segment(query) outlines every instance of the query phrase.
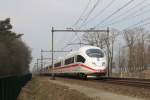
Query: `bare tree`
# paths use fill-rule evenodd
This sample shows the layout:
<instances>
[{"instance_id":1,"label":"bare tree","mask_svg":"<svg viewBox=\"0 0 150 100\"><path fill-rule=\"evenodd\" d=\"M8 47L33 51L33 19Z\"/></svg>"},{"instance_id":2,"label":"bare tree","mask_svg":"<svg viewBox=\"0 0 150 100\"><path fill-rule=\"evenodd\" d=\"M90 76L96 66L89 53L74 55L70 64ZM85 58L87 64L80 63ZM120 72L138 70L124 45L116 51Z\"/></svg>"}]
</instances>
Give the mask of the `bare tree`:
<instances>
[{"instance_id":1,"label":"bare tree","mask_svg":"<svg viewBox=\"0 0 150 100\"><path fill-rule=\"evenodd\" d=\"M127 59L128 57L127 62L127 66L126 66L128 70L128 72L137 72L141 71L145 69L146 62L145 62L146 46L145 41L147 36L147 32L142 28L136 28L132 29L124 30L123 34L126 45L128 49L128 54Z\"/></svg>"},{"instance_id":2,"label":"bare tree","mask_svg":"<svg viewBox=\"0 0 150 100\"><path fill-rule=\"evenodd\" d=\"M150 67L150 33L147 37L146 46L147 46L146 49L146 55L145 53L146 57L144 58L146 58L145 62L146 60L146 66L149 67Z\"/></svg>"},{"instance_id":3,"label":"bare tree","mask_svg":"<svg viewBox=\"0 0 150 100\"><path fill-rule=\"evenodd\" d=\"M105 47L105 43L104 38L106 33L100 32L101 33L97 32L95 33L87 33L83 34L83 40L89 44L92 45L99 47L103 49Z\"/></svg>"},{"instance_id":4,"label":"bare tree","mask_svg":"<svg viewBox=\"0 0 150 100\"><path fill-rule=\"evenodd\" d=\"M108 55L108 59L110 60L108 60L110 67L110 72L112 73L113 62L114 56L114 44L117 37L119 33L118 30L114 29L113 28L109 34L107 32L107 38L105 38L106 47Z\"/></svg>"},{"instance_id":5,"label":"bare tree","mask_svg":"<svg viewBox=\"0 0 150 100\"><path fill-rule=\"evenodd\" d=\"M124 36L125 41L128 48L129 53L128 54L128 63L127 68L128 66L128 71L132 71L133 63L133 50L134 44L136 40L137 35L135 31L130 29L131 30L124 30L123 34Z\"/></svg>"}]
</instances>

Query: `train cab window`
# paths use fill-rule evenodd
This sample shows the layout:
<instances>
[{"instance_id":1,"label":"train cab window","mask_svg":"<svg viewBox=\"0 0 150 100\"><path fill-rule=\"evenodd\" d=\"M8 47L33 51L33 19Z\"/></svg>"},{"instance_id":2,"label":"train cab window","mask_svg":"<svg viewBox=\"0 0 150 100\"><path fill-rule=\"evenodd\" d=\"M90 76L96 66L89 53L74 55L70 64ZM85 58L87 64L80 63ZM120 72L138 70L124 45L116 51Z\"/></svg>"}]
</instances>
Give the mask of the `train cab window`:
<instances>
[{"instance_id":1,"label":"train cab window","mask_svg":"<svg viewBox=\"0 0 150 100\"><path fill-rule=\"evenodd\" d=\"M65 65L67 65L73 63L74 63L74 57L72 57L65 60Z\"/></svg>"},{"instance_id":2,"label":"train cab window","mask_svg":"<svg viewBox=\"0 0 150 100\"><path fill-rule=\"evenodd\" d=\"M60 67L61 66L61 62L57 62L59 63L55 63L54 66L55 67Z\"/></svg>"},{"instance_id":3,"label":"train cab window","mask_svg":"<svg viewBox=\"0 0 150 100\"><path fill-rule=\"evenodd\" d=\"M76 62L80 62L84 63L85 62L85 58L83 56L79 55L77 55Z\"/></svg>"},{"instance_id":4,"label":"train cab window","mask_svg":"<svg viewBox=\"0 0 150 100\"><path fill-rule=\"evenodd\" d=\"M86 52L86 54L90 57L94 57L99 58L104 57L104 53L99 49L88 49Z\"/></svg>"}]
</instances>

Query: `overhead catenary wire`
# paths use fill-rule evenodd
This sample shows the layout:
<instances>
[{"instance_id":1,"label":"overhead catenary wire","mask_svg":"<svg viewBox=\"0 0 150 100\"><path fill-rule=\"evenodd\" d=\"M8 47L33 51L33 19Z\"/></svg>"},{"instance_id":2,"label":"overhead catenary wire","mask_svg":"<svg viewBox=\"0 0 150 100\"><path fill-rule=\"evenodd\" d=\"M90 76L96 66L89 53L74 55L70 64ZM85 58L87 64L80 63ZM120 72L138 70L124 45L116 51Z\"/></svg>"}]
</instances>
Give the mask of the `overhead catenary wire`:
<instances>
[{"instance_id":1,"label":"overhead catenary wire","mask_svg":"<svg viewBox=\"0 0 150 100\"><path fill-rule=\"evenodd\" d=\"M88 19L93 12L95 10L98 5L100 1L101 0L97 0L95 4L94 5L85 18L79 27L80 29Z\"/></svg>"},{"instance_id":2,"label":"overhead catenary wire","mask_svg":"<svg viewBox=\"0 0 150 100\"><path fill-rule=\"evenodd\" d=\"M135 5L134 7L131 8L130 10L128 10L128 12L126 11L126 13L124 12L125 14L128 14L128 16L123 17L124 18L122 21L124 21L124 19L127 19L127 17L129 18L131 18L131 17L137 17L137 16L140 16L142 13L144 13L144 12L141 12L140 14L138 10L137 9L133 16L131 16L131 14L128 14L128 12L130 12L134 10L132 8L134 8L134 9L137 8L138 6ZM145 0L142 1L136 5L139 5L139 6L143 4L145 2ZM145 9L146 7L148 7L149 4L143 6L140 9ZM140 23L136 23L136 24L134 24L133 26L136 26L138 25L145 22L145 21ZM148 25L149 23L146 23L142 25ZM119 22L121 22L121 20L119 20ZM118 22L118 21L115 21L115 22ZM145 11L146 12L149 10ZM144 2L142 3L142 2ZM144 6L146 6L144 7ZM113 23L113 24L115 24ZM136 25L136 24L138 24ZM142 8L143 7L143 8ZM124 14L123 14L124 15ZM120 16L121 17L121 16ZM125 18L126 17L126 18ZM76 33L75 33L76 34ZM78 37L79 37L79 36Z\"/></svg>"},{"instance_id":3,"label":"overhead catenary wire","mask_svg":"<svg viewBox=\"0 0 150 100\"><path fill-rule=\"evenodd\" d=\"M135 0L132 0L127 3L122 7L115 12L111 14L113 15L106 17L108 18L107 21L109 18L110 17L111 19L111 16L115 15L115 14L127 6ZM132 7L133 8L136 6ZM76 32L75 34L77 34ZM79 37L78 35L77 37ZM143 0L143 1L144 1L145 0ZM85 20L85 22L86 22L86 21ZM82 26L82 25L81 24L81 26Z\"/></svg>"},{"instance_id":4,"label":"overhead catenary wire","mask_svg":"<svg viewBox=\"0 0 150 100\"><path fill-rule=\"evenodd\" d=\"M118 23L123 22L127 20L129 20L133 18L139 17L143 14L150 12L150 9L146 10L138 14L134 14L133 16L123 17L122 19L118 20L115 21L109 24L105 25L101 26L103 27L106 26L110 26Z\"/></svg>"},{"instance_id":5,"label":"overhead catenary wire","mask_svg":"<svg viewBox=\"0 0 150 100\"><path fill-rule=\"evenodd\" d=\"M135 0L131 0L125 4L114 12L108 16L96 25L93 27L95 28L101 24L102 24L109 19L114 15L116 14L123 9L133 2Z\"/></svg>"},{"instance_id":6,"label":"overhead catenary wire","mask_svg":"<svg viewBox=\"0 0 150 100\"><path fill-rule=\"evenodd\" d=\"M97 0L95 4L94 5L85 18L81 24L78 28L78 29L82 28L84 23L87 21L90 16L94 11L98 5L100 1L101 0ZM81 44L81 39L76 31L75 34L79 40Z\"/></svg>"},{"instance_id":7,"label":"overhead catenary wire","mask_svg":"<svg viewBox=\"0 0 150 100\"><path fill-rule=\"evenodd\" d=\"M80 39L78 35L77 32L74 32L74 34L75 36L72 36L75 37L74 39L71 39L71 40L67 41L66 45L61 48L61 50L64 50L65 48L68 48L70 45L67 44L71 43L77 39L81 40ZM77 38L76 38L77 37Z\"/></svg>"},{"instance_id":8,"label":"overhead catenary wire","mask_svg":"<svg viewBox=\"0 0 150 100\"><path fill-rule=\"evenodd\" d=\"M125 12L121 13L119 13L121 14L111 19L109 22L111 22L117 19L122 17L123 16L124 16L132 11L141 5L145 3L145 1L148 1L146 0L142 0L142 1L138 3L131 8L127 9Z\"/></svg>"},{"instance_id":9,"label":"overhead catenary wire","mask_svg":"<svg viewBox=\"0 0 150 100\"><path fill-rule=\"evenodd\" d=\"M136 14L136 13L138 13L140 9L145 9L146 7L149 7L150 4L147 4L139 8L139 9L137 9L136 11L134 11L134 16L132 16L132 17L137 17L137 16L140 16L140 14ZM122 20L120 19L120 20L114 22L109 24L107 24L107 25L113 25L113 24L117 24L118 22L125 21L126 19L131 18L131 16L132 14L129 14L127 16L123 17L123 19ZM139 6L138 5L141 5L144 4L144 3L146 0L143 0L136 5L134 6L130 10L127 11L130 12L133 11L133 9L134 9ZM127 13L125 13L126 15ZM143 14L141 13L141 14ZM147 12L147 11L146 11ZM144 13L144 12L143 12ZM124 14L123 14L124 15ZM136 14L136 15L135 14ZM105 25L106 26L106 25ZM76 34L76 33L75 34Z\"/></svg>"},{"instance_id":10,"label":"overhead catenary wire","mask_svg":"<svg viewBox=\"0 0 150 100\"><path fill-rule=\"evenodd\" d=\"M145 26L150 25L150 22L146 23L143 24L138 26L138 27L142 27Z\"/></svg>"},{"instance_id":11,"label":"overhead catenary wire","mask_svg":"<svg viewBox=\"0 0 150 100\"><path fill-rule=\"evenodd\" d=\"M78 34L76 33L78 32L74 32L74 36L75 35L74 37L73 35L74 39L71 38L69 41L68 40L66 44L65 42L66 45L60 48L62 49L59 50L64 50L66 48L70 46L71 45L67 45L67 44L72 42L77 38L75 37L79 38Z\"/></svg>"},{"instance_id":12,"label":"overhead catenary wire","mask_svg":"<svg viewBox=\"0 0 150 100\"><path fill-rule=\"evenodd\" d=\"M82 30L84 29L80 30L82 29L75 30L71 29L73 30L56 30L53 32L64 32L62 31L71 32L108 32L109 31L108 27L107 30L99 30L87 29L89 30L86 29ZM69 46L70 45L66 45L65 48ZM62 49L64 49L63 47Z\"/></svg>"},{"instance_id":13,"label":"overhead catenary wire","mask_svg":"<svg viewBox=\"0 0 150 100\"><path fill-rule=\"evenodd\" d=\"M100 12L90 19L82 26L84 26L91 22L104 13L116 0L111 0L110 3L107 4L106 7L105 7L101 10L100 11Z\"/></svg>"},{"instance_id":14,"label":"overhead catenary wire","mask_svg":"<svg viewBox=\"0 0 150 100\"><path fill-rule=\"evenodd\" d=\"M139 9L136 10L137 10L131 13L129 13L130 11L133 11L133 9L128 10L128 12L125 12L124 14L122 14L124 16L120 19L119 20L115 20L116 19L120 18L121 16L117 18L114 18L115 19L110 21L111 23L108 24L106 24L102 26L108 26L109 25L110 26L110 25L114 25L114 24L120 23L121 21L125 21L127 19L131 18L131 17L136 17L142 14L142 13L147 12L147 11L142 12L141 14L136 14L139 13L140 9L145 9L150 6L150 3L149 4L147 4L139 8ZM140 2L141 3L141 6L144 2ZM113 21L112 23L111 21ZM132 16L132 15L134 15ZM127 14L127 15L126 15ZM126 16L125 15L126 15ZM114 20L115 20L115 21Z\"/></svg>"},{"instance_id":15,"label":"overhead catenary wire","mask_svg":"<svg viewBox=\"0 0 150 100\"><path fill-rule=\"evenodd\" d=\"M84 18L82 18L84 14L88 8L91 2L91 0L89 0L89 3L88 1L87 5L82 13L79 18L74 25L75 26L81 21L83 20L82 24L83 23L86 22L86 21L88 18L92 13L95 9L99 3L100 0L97 0L93 7L92 8L87 15L84 20L82 19ZM81 38L80 40L79 36L77 32L74 32L76 37L72 40L68 42L70 42L70 43L74 41L74 39L75 41L77 36L77 40L78 38L81 43ZM68 45L65 46L60 49L64 49L68 47L70 45L66 46ZM79 29L83 26L78 27L80 28L75 28L78 29ZM67 44L68 44L68 43L67 42Z\"/></svg>"},{"instance_id":16,"label":"overhead catenary wire","mask_svg":"<svg viewBox=\"0 0 150 100\"><path fill-rule=\"evenodd\" d=\"M85 13L88 9L91 3L91 0L89 0L83 11L77 21L74 23L72 27L76 27L77 24L80 23L81 20L82 22L83 18L82 18ZM68 47L70 45L65 45L67 46L64 46L60 49L62 50ZM78 32L75 32L75 36L78 38L79 38L78 34L76 33ZM72 42L72 38L71 40L68 42ZM97 1L98 1L99 0L97 0ZM73 40L74 40L74 39L73 38ZM68 44L68 43L67 42L67 44Z\"/></svg>"},{"instance_id":17,"label":"overhead catenary wire","mask_svg":"<svg viewBox=\"0 0 150 100\"><path fill-rule=\"evenodd\" d=\"M127 29L134 27L141 24L142 23L143 23L150 20L150 17L146 17L148 18L143 19L136 23L132 25L131 25L124 29L124 30Z\"/></svg>"},{"instance_id":18,"label":"overhead catenary wire","mask_svg":"<svg viewBox=\"0 0 150 100\"><path fill-rule=\"evenodd\" d=\"M78 20L72 25L75 26L82 20L82 16L84 15L88 8L91 2L91 0L89 0L86 6L78 19Z\"/></svg>"}]
</instances>

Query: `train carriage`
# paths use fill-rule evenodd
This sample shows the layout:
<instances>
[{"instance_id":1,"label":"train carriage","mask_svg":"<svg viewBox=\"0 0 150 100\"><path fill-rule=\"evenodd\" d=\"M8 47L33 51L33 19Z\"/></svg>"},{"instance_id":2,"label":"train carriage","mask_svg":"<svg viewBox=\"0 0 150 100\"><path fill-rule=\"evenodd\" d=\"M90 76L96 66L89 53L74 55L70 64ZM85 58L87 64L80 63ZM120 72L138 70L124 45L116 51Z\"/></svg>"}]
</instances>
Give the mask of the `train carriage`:
<instances>
[{"instance_id":1,"label":"train carriage","mask_svg":"<svg viewBox=\"0 0 150 100\"><path fill-rule=\"evenodd\" d=\"M86 47L82 47L77 51L75 51L70 53L66 56L65 57L60 59L55 62L54 63L54 69L51 67L49 71L49 73L54 73L58 75L76 75L82 78L85 78L93 76L104 76L106 74L107 70L107 63L106 56L103 50L97 47L93 46L84 46Z\"/></svg>"}]
</instances>

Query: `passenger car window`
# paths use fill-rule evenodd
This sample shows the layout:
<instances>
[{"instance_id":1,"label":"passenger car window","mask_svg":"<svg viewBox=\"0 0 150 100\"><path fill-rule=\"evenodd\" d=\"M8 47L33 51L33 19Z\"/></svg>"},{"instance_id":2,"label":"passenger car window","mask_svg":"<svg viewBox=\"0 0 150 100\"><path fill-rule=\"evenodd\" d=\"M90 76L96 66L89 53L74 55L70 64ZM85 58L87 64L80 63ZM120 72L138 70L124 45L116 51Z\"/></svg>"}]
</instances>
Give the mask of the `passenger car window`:
<instances>
[{"instance_id":1,"label":"passenger car window","mask_svg":"<svg viewBox=\"0 0 150 100\"><path fill-rule=\"evenodd\" d=\"M56 67L60 67L61 66L61 62L57 62L59 63L55 63L54 66Z\"/></svg>"},{"instance_id":2,"label":"passenger car window","mask_svg":"<svg viewBox=\"0 0 150 100\"><path fill-rule=\"evenodd\" d=\"M74 63L74 57L72 57L65 60L65 65L69 64Z\"/></svg>"},{"instance_id":3,"label":"passenger car window","mask_svg":"<svg viewBox=\"0 0 150 100\"><path fill-rule=\"evenodd\" d=\"M80 62L84 63L85 62L85 58L83 56L79 55L77 55L76 62Z\"/></svg>"}]
</instances>

